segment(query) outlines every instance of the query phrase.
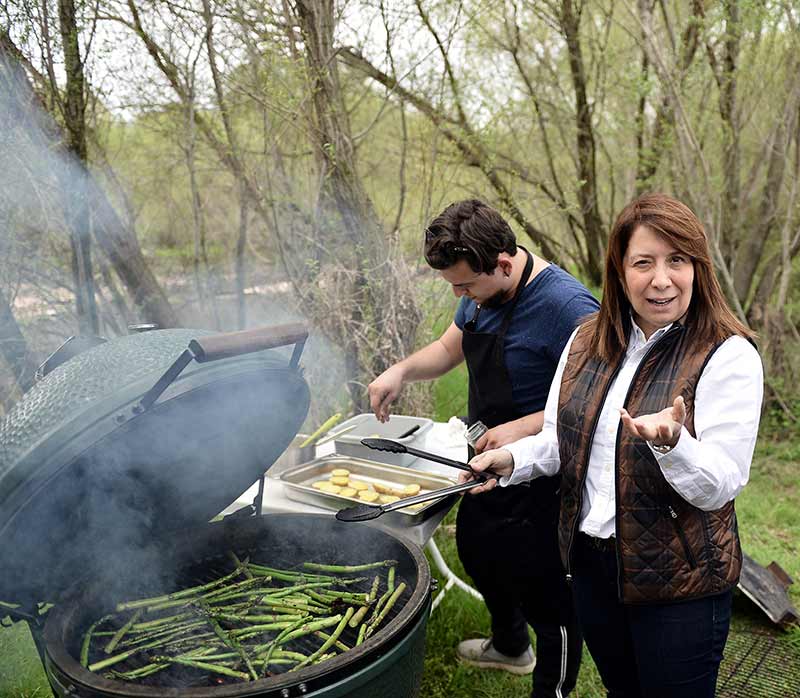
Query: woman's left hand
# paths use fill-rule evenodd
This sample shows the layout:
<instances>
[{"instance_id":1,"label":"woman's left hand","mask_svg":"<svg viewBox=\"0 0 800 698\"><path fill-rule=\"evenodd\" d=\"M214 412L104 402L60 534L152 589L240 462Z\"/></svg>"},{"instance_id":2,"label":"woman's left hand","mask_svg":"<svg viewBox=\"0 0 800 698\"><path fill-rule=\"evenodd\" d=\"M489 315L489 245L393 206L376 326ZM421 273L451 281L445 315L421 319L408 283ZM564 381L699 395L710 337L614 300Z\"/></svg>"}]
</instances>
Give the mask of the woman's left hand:
<instances>
[{"instance_id":1,"label":"woman's left hand","mask_svg":"<svg viewBox=\"0 0 800 698\"><path fill-rule=\"evenodd\" d=\"M676 397L672 406L654 414L649 414L634 418L623 408L620 411L623 426L631 433L650 442L655 446L665 446L674 447L678 442L682 428L686 418L686 408L683 396Z\"/></svg>"}]
</instances>

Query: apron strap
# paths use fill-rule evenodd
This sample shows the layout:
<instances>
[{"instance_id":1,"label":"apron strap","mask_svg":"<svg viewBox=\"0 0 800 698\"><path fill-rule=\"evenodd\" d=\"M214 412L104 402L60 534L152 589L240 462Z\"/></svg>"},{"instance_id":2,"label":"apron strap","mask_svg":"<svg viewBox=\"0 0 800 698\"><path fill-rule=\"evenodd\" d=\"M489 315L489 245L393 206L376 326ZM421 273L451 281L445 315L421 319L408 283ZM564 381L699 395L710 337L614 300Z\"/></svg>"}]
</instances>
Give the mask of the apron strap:
<instances>
[{"instance_id":1,"label":"apron strap","mask_svg":"<svg viewBox=\"0 0 800 698\"><path fill-rule=\"evenodd\" d=\"M531 274L533 266L533 257L525 248L521 248L526 252L527 258L524 269L510 306L505 313L501 326L498 331L494 349L495 353L495 360L498 361L502 359L504 350L504 339L513 318L513 314Z\"/></svg>"},{"instance_id":2,"label":"apron strap","mask_svg":"<svg viewBox=\"0 0 800 698\"><path fill-rule=\"evenodd\" d=\"M511 323L513 312L521 295L522 291L527 284L533 267L533 259L531 254L519 244L518 247L526 252L527 257L524 269L510 306L505 314L497 335L503 339ZM470 324L474 328L476 328L482 306L477 304L472 317L466 324Z\"/></svg>"}]
</instances>

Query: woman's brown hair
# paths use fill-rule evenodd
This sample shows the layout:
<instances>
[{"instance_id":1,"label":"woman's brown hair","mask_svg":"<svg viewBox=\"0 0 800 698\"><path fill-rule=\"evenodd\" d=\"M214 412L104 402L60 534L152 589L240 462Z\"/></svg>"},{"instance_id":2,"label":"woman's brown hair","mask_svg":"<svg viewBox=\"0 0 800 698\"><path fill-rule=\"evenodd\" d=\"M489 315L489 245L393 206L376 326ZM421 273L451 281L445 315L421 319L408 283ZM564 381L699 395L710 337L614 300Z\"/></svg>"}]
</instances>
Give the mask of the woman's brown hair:
<instances>
[{"instance_id":1,"label":"woman's brown hair","mask_svg":"<svg viewBox=\"0 0 800 698\"><path fill-rule=\"evenodd\" d=\"M627 346L631 323L631 306L624 289L624 257L632 234L640 226L644 226L662 237L679 251L691 257L694 267L694 278L691 302L686 317L687 330L694 341L718 343L733 335L752 338L756 335L731 312L714 272L707 237L701 222L687 206L676 199L660 193L647 193L632 201L620 213L612 229L607 248L603 294L600 310L589 322L590 349L589 354L614 364L623 354Z\"/></svg>"}]
</instances>

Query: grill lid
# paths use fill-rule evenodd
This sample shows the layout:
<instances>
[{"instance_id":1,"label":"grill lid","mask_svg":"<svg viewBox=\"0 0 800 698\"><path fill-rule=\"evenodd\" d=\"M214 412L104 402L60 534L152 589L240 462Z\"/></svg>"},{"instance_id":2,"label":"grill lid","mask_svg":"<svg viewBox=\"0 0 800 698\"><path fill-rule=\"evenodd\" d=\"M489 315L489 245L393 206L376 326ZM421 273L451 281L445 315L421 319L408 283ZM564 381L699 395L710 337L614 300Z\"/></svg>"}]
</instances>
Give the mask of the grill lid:
<instances>
[{"instance_id":1,"label":"grill lid","mask_svg":"<svg viewBox=\"0 0 800 698\"><path fill-rule=\"evenodd\" d=\"M0 599L29 605L38 601L52 601L77 575L109 573L98 550L134 548L168 531L209 520L254 482L284 451L304 421L309 405L309 389L297 365L307 333L302 325L289 325L217 336L198 330L170 329L117 338L78 355L50 373L24 396L0 426ZM295 344L291 358L273 347Z\"/></svg>"}]
</instances>

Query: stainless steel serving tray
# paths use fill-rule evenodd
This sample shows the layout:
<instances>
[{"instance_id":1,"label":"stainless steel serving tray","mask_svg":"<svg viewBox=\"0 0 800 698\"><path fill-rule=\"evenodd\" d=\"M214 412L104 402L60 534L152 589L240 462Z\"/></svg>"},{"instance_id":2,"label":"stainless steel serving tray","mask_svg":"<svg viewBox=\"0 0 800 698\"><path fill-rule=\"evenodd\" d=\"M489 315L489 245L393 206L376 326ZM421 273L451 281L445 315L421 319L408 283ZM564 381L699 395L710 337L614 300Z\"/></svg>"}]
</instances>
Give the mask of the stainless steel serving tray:
<instances>
[{"instance_id":1,"label":"stainless steel serving tray","mask_svg":"<svg viewBox=\"0 0 800 698\"><path fill-rule=\"evenodd\" d=\"M347 497L313 488L311 483L329 478L332 470L343 468L348 470L353 477L368 484L377 483L396 488L415 483L420 485L420 494L454 485L456 480L403 467L347 456L332 454L286 470L279 476L284 485L286 496L293 500L333 510L337 510L365 502L357 497ZM450 504L451 496L385 514L382 518L387 524L403 527L410 527L420 524Z\"/></svg>"}]
</instances>

